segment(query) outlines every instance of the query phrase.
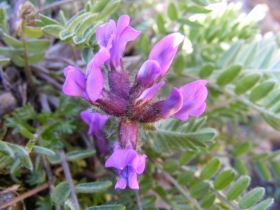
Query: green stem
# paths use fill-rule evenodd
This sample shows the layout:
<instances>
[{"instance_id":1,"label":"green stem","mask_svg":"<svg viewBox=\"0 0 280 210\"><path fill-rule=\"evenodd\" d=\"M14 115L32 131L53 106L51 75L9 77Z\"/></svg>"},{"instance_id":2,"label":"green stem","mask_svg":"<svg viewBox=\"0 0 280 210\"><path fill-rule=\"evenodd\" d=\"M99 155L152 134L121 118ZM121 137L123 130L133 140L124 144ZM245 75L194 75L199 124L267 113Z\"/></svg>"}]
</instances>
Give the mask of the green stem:
<instances>
[{"instance_id":1,"label":"green stem","mask_svg":"<svg viewBox=\"0 0 280 210\"><path fill-rule=\"evenodd\" d=\"M135 193L136 198L138 207L138 210L143 210L141 202L139 195L138 190L136 190Z\"/></svg>"},{"instance_id":2,"label":"green stem","mask_svg":"<svg viewBox=\"0 0 280 210\"><path fill-rule=\"evenodd\" d=\"M27 46L25 32L25 22L26 21L22 20L22 41L24 50L24 54L25 70L28 80L28 83L32 86L34 86L32 79L32 75L30 67L28 61L28 57Z\"/></svg>"},{"instance_id":3,"label":"green stem","mask_svg":"<svg viewBox=\"0 0 280 210\"><path fill-rule=\"evenodd\" d=\"M188 201L194 205L197 210L202 210L202 209L199 205L197 201L193 199L192 198L183 187L179 185L179 183L170 175L168 173L162 172L162 173L166 178L167 179L176 187L179 191Z\"/></svg>"},{"instance_id":4,"label":"green stem","mask_svg":"<svg viewBox=\"0 0 280 210\"><path fill-rule=\"evenodd\" d=\"M238 101L239 101L244 104L248 106L253 108L258 111L262 114L264 114L272 116L278 120L280 120L280 116L272 112L265 108L259 106L253 103L246 98L245 97L236 95L233 91L229 90L230 89L223 88L215 84L209 82L207 85L219 91L220 91ZM189 75L183 75L185 76L194 79L199 79L198 77L192 76L188 74Z\"/></svg>"}]
</instances>

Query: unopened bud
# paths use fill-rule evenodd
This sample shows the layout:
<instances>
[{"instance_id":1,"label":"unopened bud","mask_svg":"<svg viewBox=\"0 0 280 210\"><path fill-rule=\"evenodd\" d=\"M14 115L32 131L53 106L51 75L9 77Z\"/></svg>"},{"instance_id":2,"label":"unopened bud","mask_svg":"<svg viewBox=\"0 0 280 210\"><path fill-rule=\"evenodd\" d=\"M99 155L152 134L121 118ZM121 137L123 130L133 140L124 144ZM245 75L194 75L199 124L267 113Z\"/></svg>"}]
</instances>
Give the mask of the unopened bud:
<instances>
[{"instance_id":1,"label":"unopened bud","mask_svg":"<svg viewBox=\"0 0 280 210\"><path fill-rule=\"evenodd\" d=\"M24 23L28 26L31 26L35 25L35 20L37 13L35 8L32 3L31 3L27 1L28 2L24 2L26 3L20 5L19 8L18 12L18 16L26 22Z\"/></svg>"}]
</instances>

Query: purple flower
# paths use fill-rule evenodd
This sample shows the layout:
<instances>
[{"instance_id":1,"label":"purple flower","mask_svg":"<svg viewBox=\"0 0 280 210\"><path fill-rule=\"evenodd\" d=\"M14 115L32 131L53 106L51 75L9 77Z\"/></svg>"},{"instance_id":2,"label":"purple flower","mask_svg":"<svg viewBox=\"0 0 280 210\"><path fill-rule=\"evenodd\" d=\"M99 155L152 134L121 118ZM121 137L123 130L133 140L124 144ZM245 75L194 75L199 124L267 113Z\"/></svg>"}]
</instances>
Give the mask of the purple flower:
<instances>
[{"instance_id":1,"label":"purple flower","mask_svg":"<svg viewBox=\"0 0 280 210\"><path fill-rule=\"evenodd\" d=\"M100 66L104 61L108 59L110 55L106 48L101 48L91 61L87 66L87 72L85 77L84 73L80 69L72 66L69 66L64 69L64 75L66 78L65 82L64 82L62 90L63 90L64 94L71 96L78 96L90 101L93 103L98 99L101 94L104 85L104 81Z\"/></svg>"},{"instance_id":2,"label":"purple flower","mask_svg":"<svg viewBox=\"0 0 280 210\"><path fill-rule=\"evenodd\" d=\"M115 186L115 189L119 188L120 189L125 189L127 184L132 189L139 189L139 187L137 179L137 174L142 174L144 171L145 167L146 155L139 155L135 150L131 149L115 149L115 150L111 156L109 157L105 163L105 167L111 167L115 168L119 177L117 182Z\"/></svg>"},{"instance_id":3,"label":"purple flower","mask_svg":"<svg viewBox=\"0 0 280 210\"><path fill-rule=\"evenodd\" d=\"M80 115L83 121L89 126L88 133L89 135L93 135L94 139L95 148L96 148L98 154L103 155L107 155L108 153L108 145L104 134L103 133L103 128L105 124L109 117L110 116L104 115L100 115L99 113L95 113L91 112L91 109L87 109L87 110L81 112Z\"/></svg>"},{"instance_id":4,"label":"purple flower","mask_svg":"<svg viewBox=\"0 0 280 210\"><path fill-rule=\"evenodd\" d=\"M126 46L127 42L134 40L138 37L141 32L137 31L130 26L129 25L130 17L127 15L122 15L119 19L116 26L115 20L110 20L109 22L102 25L97 28L96 33L96 39L99 46L107 49L110 53L110 59L106 61L106 65L109 71L108 76L109 84L111 92L127 100L129 93L129 89L130 85L129 80L127 74L123 68L121 64L121 58Z\"/></svg>"},{"instance_id":5,"label":"purple flower","mask_svg":"<svg viewBox=\"0 0 280 210\"><path fill-rule=\"evenodd\" d=\"M180 86L180 90L183 96L183 104L180 110L173 115L173 117L174 117L181 120L187 120L189 116L197 116L201 115L204 111L206 107L206 105L205 101L207 97L208 92L206 87L205 86L207 82L206 80L199 80L192 82L181 87Z\"/></svg>"},{"instance_id":6,"label":"purple flower","mask_svg":"<svg viewBox=\"0 0 280 210\"><path fill-rule=\"evenodd\" d=\"M87 66L86 74L76 67L71 66L65 67L64 74L66 78L63 88L63 92L68 95L81 97L85 99L95 106L102 110L107 114L120 118L118 130L118 141L113 153L105 163L105 167L111 167L115 168L119 178L114 188L124 189L128 185L132 189L138 189L137 174L143 173L145 166L146 155L140 155L136 152L138 133L138 123L151 123L171 117L183 120L187 120L189 116L199 116L204 112L206 105L205 101L207 97L206 80L198 80L185 85L179 88L174 87L169 95L166 99L157 101L155 96L157 92L164 84L163 78L171 64L178 49L179 45L183 42L184 36L179 33L174 33L166 36L155 45L151 51L148 58L143 64L136 75L133 83L131 85L126 71L122 62L122 55L128 41L135 40L141 32L134 30L129 24L129 16L124 15L119 18L117 24L112 20L98 27L96 31L96 39L100 49ZM94 137L95 141L95 147L100 154L106 155L108 150L107 142L102 129L108 117L87 111L81 112L82 119L89 125L89 129L88 133ZM104 78L106 78L108 86L104 87ZM102 71L99 67L103 65Z\"/></svg>"},{"instance_id":7,"label":"purple flower","mask_svg":"<svg viewBox=\"0 0 280 210\"><path fill-rule=\"evenodd\" d=\"M156 60L159 64L161 68L161 75L164 75L170 66L177 51L178 47L181 43L183 41L184 37L182 34L178 33L174 33L168 35L161 40L154 46L149 55L149 60Z\"/></svg>"},{"instance_id":8,"label":"purple flower","mask_svg":"<svg viewBox=\"0 0 280 210\"><path fill-rule=\"evenodd\" d=\"M104 47L110 50L110 61L112 65L115 69L119 69L121 65L121 58L126 46L127 42L130 41L134 40L138 37L141 32L137 31L130 26L129 27L130 17L127 15L122 15L119 19L117 23L117 26L114 20L110 20L109 22L102 25L97 28L96 33L96 38L97 42L100 47Z\"/></svg>"}]
</instances>

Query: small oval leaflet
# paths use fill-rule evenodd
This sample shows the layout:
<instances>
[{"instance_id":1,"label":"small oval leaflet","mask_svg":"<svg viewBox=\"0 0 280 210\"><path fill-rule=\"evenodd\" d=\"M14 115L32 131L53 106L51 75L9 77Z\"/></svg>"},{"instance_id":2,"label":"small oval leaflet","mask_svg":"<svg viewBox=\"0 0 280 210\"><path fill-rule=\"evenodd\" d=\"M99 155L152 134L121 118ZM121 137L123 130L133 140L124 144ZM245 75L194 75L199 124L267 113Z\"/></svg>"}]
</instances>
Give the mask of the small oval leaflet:
<instances>
[{"instance_id":1,"label":"small oval leaflet","mask_svg":"<svg viewBox=\"0 0 280 210\"><path fill-rule=\"evenodd\" d=\"M229 83L233 81L238 75L242 69L242 66L238 65L234 65L230 67L220 74L218 78L217 79L217 84L220 86L224 86Z\"/></svg>"},{"instance_id":2,"label":"small oval leaflet","mask_svg":"<svg viewBox=\"0 0 280 210\"><path fill-rule=\"evenodd\" d=\"M262 83L253 89L249 97L250 101L255 102L263 98L270 93L273 89L275 85L275 82L273 81L266 81Z\"/></svg>"},{"instance_id":3,"label":"small oval leaflet","mask_svg":"<svg viewBox=\"0 0 280 210\"><path fill-rule=\"evenodd\" d=\"M204 196L200 202L200 206L203 208L207 208L211 207L211 206L214 202L216 198L216 194L215 193L211 193L209 194Z\"/></svg>"},{"instance_id":4,"label":"small oval leaflet","mask_svg":"<svg viewBox=\"0 0 280 210\"><path fill-rule=\"evenodd\" d=\"M94 182L78 184L79 185L75 186L75 192L78 193L93 193L103 191L110 187L112 184L112 182L108 181L103 181L101 182Z\"/></svg>"},{"instance_id":5,"label":"small oval leaflet","mask_svg":"<svg viewBox=\"0 0 280 210\"><path fill-rule=\"evenodd\" d=\"M215 178L214 184L214 188L217 190L221 190L223 189L230 184L233 180L235 176L235 174L233 170L229 169L230 170L226 170L220 173L216 179Z\"/></svg>"},{"instance_id":6,"label":"small oval leaflet","mask_svg":"<svg viewBox=\"0 0 280 210\"><path fill-rule=\"evenodd\" d=\"M200 177L202 180L206 180L209 179L216 174L217 171L219 170L221 162L220 161L218 158L215 158L211 160L207 164L203 169L200 175Z\"/></svg>"},{"instance_id":7,"label":"small oval leaflet","mask_svg":"<svg viewBox=\"0 0 280 210\"><path fill-rule=\"evenodd\" d=\"M84 209L86 210L124 210L125 208L124 206L120 205L104 205L100 206L95 206Z\"/></svg>"},{"instance_id":8,"label":"small oval leaflet","mask_svg":"<svg viewBox=\"0 0 280 210\"><path fill-rule=\"evenodd\" d=\"M61 182L61 183L57 185L51 194L51 198L53 202L57 203L62 205L69 195L70 193L70 188L68 183L66 182Z\"/></svg>"},{"instance_id":9,"label":"small oval leaflet","mask_svg":"<svg viewBox=\"0 0 280 210\"><path fill-rule=\"evenodd\" d=\"M201 198L209 191L210 187L209 183L205 182L199 182L195 184L190 188L190 195L194 198Z\"/></svg>"},{"instance_id":10,"label":"small oval leaflet","mask_svg":"<svg viewBox=\"0 0 280 210\"><path fill-rule=\"evenodd\" d=\"M213 64L209 63L207 64L206 64L203 66L202 67L199 72L199 77L203 79L209 77L212 73L213 72L215 67L214 66Z\"/></svg>"},{"instance_id":11,"label":"small oval leaflet","mask_svg":"<svg viewBox=\"0 0 280 210\"><path fill-rule=\"evenodd\" d=\"M227 194L227 199L230 200L234 200L246 189L250 182L251 178L248 176L242 176L244 177L240 177L229 190Z\"/></svg>"},{"instance_id":12,"label":"small oval leaflet","mask_svg":"<svg viewBox=\"0 0 280 210\"><path fill-rule=\"evenodd\" d=\"M68 153L67 152L66 159L69 161L73 161L82 159L92 156L94 153L95 155L95 150L90 149L88 150L79 150Z\"/></svg>"},{"instance_id":13,"label":"small oval leaflet","mask_svg":"<svg viewBox=\"0 0 280 210\"><path fill-rule=\"evenodd\" d=\"M268 209L268 207L272 205L274 200L275 199L270 198L268 199L267 199L261 202L252 208L250 209L253 210L263 210Z\"/></svg>"},{"instance_id":14,"label":"small oval leaflet","mask_svg":"<svg viewBox=\"0 0 280 210\"><path fill-rule=\"evenodd\" d=\"M249 208L257 202L263 197L264 193L264 188L258 187L254 189L248 193L243 197L239 200L238 205L240 209L245 209Z\"/></svg>"},{"instance_id":15,"label":"small oval leaflet","mask_svg":"<svg viewBox=\"0 0 280 210\"><path fill-rule=\"evenodd\" d=\"M253 88L256 83L260 80L261 76L260 74L250 74L245 76L239 81L238 82L236 85L235 89L235 93L239 95L244 93L251 89L252 88Z\"/></svg>"},{"instance_id":16,"label":"small oval leaflet","mask_svg":"<svg viewBox=\"0 0 280 210\"><path fill-rule=\"evenodd\" d=\"M232 153L232 154L234 157L238 157L244 154L250 149L251 143L249 142L244 142L240 144L236 147L235 148Z\"/></svg>"}]
</instances>

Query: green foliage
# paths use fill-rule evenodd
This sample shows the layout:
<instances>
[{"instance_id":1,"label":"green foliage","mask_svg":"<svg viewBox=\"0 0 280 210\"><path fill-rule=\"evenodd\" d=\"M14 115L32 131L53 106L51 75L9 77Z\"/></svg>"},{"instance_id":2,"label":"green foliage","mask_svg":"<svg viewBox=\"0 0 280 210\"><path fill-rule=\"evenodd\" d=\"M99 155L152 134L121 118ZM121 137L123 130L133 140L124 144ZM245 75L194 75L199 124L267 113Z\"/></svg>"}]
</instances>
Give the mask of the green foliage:
<instances>
[{"instance_id":1,"label":"green foliage","mask_svg":"<svg viewBox=\"0 0 280 210\"><path fill-rule=\"evenodd\" d=\"M95 155L95 150L91 150L93 149L89 150L79 150L73 151L69 153L67 153L66 158L69 161L74 161L86 158L92 156L94 153Z\"/></svg>"},{"instance_id":2,"label":"green foliage","mask_svg":"<svg viewBox=\"0 0 280 210\"><path fill-rule=\"evenodd\" d=\"M219 159L217 158L212 159L206 166L205 166L200 175L200 177L202 180L206 180L212 178L216 173L219 169L221 163Z\"/></svg>"},{"instance_id":3,"label":"green foliage","mask_svg":"<svg viewBox=\"0 0 280 210\"><path fill-rule=\"evenodd\" d=\"M0 54L8 58L1 58L0 66L7 64L10 59L18 66L22 67L25 66L25 60L30 64L35 64L39 62L44 58L45 52L48 48L50 44L49 40L45 39L37 39L42 37L42 33L40 28L34 27L30 27L24 26L21 36L26 38L19 40L10 35L10 30L5 27L7 24L7 19L5 18L5 14L1 8L0 12L4 18L2 20L2 24L0 24L0 34L1 40L6 44L0 47Z\"/></svg>"},{"instance_id":4,"label":"green foliage","mask_svg":"<svg viewBox=\"0 0 280 210\"><path fill-rule=\"evenodd\" d=\"M238 205L240 208L241 209L246 209L250 207L260 200L263 197L264 193L264 189L262 188L256 188L254 189L248 193L243 197L242 197L238 203Z\"/></svg>"},{"instance_id":5,"label":"green foliage","mask_svg":"<svg viewBox=\"0 0 280 210\"><path fill-rule=\"evenodd\" d=\"M103 206L98 206L86 208L86 210L124 210L125 208L124 206L120 205L101 205Z\"/></svg>"},{"instance_id":6,"label":"green foliage","mask_svg":"<svg viewBox=\"0 0 280 210\"><path fill-rule=\"evenodd\" d=\"M70 188L68 183L66 182L62 182L58 184L55 188L51 194L51 199L52 201L61 205L64 204L65 200L66 200L70 193Z\"/></svg>"},{"instance_id":7,"label":"green foliage","mask_svg":"<svg viewBox=\"0 0 280 210\"><path fill-rule=\"evenodd\" d=\"M217 190L221 190L228 186L233 180L235 178L235 174L233 170L229 169L230 170L226 170L220 173L215 180L214 184L214 188Z\"/></svg>"},{"instance_id":8,"label":"green foliage","mask_svg":"<svg viewBox=\"0 0 280 210\"><path fill-rule=\"evenodd\" d=\"M157 153L171 153L172 150L183 151L189 150L192 151L199 151L204 149L211 145L213 139L216 134L215 130L211 128L197 129L204 124L203 119L197 119L193 118L190 122L182 123L176 120L167 120L163 123L158 126L156 132L149 132L147 138L153 139L152 146Z\"/></svg>"},{"instance_id":9,"label":"green foliage","mask_svg":"<svg viewBox=\"0 0 280 210\"><path fill-rule=\"evenodd\" d=\"M39 16L39 22L43 33L49 36L54 37L72 44L83 48L88 47L93 47L96 45L95 36L95 31L98 26L110 15L118 8L120 1L116 0L112 1L105 0L103 1L90 1L85 5L85 9L81 11L74 16L70 20L66 21L62 10L60 14L63 24L57 21L41 14Z\"/></svg>"},{"instance_id":10,"label":"green foliage","mask_svg":"<svg viewBox=\"0 0 280 210\"><path fill-rule=\"evenodd\" d=\"M202 198L208 191L210 187L209 183L205 182L199 182L197 183L192 186L191 186L190 190L190 194L192 197L197 199L198 198Z\"/></svg>"},{"instance_id":11,"label":"green foliage","mask_svg":"<svg viewBox=\"0 0 280 210\"><path fill-rule=\"evenodd\" d=\"M105 182L101 182L85 183L79 184L75 186L75 192L80 193L92 193L104 191L113 184L109 181L103 181Z\"/></svg>"},{"instance_id":12,"label":"green foliage","mask_svg":"<svg viewBox=\"0 0 280 210\"><path fill-rule=\"evenodd\" d=\"M246 176L242 176L244 177L240 177L229 190L227 194L227 199L230 200L235 200L248 186L250 182L250 177Z\"/></svg>"}]
</instances>

